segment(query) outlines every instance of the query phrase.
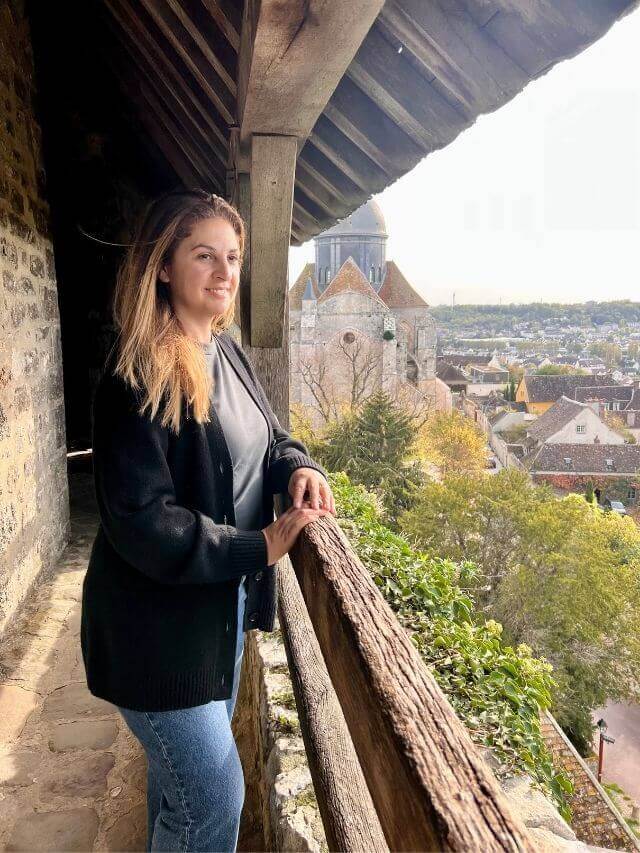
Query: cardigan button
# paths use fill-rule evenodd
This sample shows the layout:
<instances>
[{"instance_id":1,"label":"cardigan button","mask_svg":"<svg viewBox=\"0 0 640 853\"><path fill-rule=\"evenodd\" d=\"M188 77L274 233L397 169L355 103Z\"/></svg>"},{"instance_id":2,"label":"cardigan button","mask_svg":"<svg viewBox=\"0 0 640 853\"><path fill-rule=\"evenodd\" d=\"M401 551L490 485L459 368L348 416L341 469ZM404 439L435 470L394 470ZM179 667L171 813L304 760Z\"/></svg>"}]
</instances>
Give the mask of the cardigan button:
<instances>
[{"instance_id":1,"label":"cardigan button","mask_svg":"<svg viewBox=\"0 0 640 853\"><path fill-rule=\"evenodd\" d=\"M254 611L249 616L249 623L253 623L257 622L258 617L258 613Z\"/></svg>"},{"instance_id":2,"label":"cardigan button","mask_svg":"<svg viewBox=\"0 0 640 853\"><path fill-rule=\"evenodd\" d=\"M224 473L224 465L221 461L219 464L219 469L221 473Z\"/></svg>"},{"instance_id":3,"label":"cardigan button","mask_svg":"<svg viewBox=\"0 0 640 853\"><path fill-rule=\"evenodd\" d=\"M254 576L255 581L259 581L261 580L263 576L263 572L262 571L258 571Z\"/></svg>"}]
</instances>

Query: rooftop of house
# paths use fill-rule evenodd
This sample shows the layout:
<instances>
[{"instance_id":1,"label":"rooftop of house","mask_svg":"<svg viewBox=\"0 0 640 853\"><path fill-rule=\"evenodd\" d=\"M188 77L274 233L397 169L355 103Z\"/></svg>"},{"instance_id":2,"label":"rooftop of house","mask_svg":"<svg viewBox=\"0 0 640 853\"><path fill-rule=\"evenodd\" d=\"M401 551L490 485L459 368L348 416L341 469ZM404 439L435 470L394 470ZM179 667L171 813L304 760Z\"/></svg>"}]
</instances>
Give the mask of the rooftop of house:
<instances>
[{"instance_id":1,"label":"rooftop of house","mask_svg":"<svg viewBox=\"0 0 640 853\"><path fill-rule=\"evenodd\" d=\"M588 374L555 375L525 375L521 381L525 383L529 402L546 402L558 400L562 396L573 396L572 391L578 387L599 387L613 384L610 376L599 376Z\"/></svg>"},{"instance_id":2,"label":"rooftop of house","mask_svg":"<svg viewBox=\"0 0 640 853\"><path fill-rule=\"evenodd\" d=\"M530 471L552 473L570 472L580 474L615 474L628 476L640 472L640 445L572 444L544 444L525 458L525 465Z\"/></svg>"},{"instance_id":3,"label":"rooftop of house","mask_svg":"<svg viewBox=\"0 0 640 853\"><path fill-rule=\"evenodd\" d=\"M527 429L528 435L537 441L543 442L555 434L579 414L590 407L585 403L578 402L563 395L543 414L530 424Z\"/></svg>"}]
</instances>

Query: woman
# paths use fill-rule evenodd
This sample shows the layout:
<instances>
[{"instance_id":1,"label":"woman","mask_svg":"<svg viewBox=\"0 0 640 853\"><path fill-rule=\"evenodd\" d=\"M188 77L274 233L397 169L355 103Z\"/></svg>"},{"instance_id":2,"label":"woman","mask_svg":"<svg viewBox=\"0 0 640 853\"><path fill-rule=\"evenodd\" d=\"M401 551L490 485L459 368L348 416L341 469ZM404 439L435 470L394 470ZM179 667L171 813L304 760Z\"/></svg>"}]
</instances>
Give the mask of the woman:
<instances>
[{"instance_id":1,"label":"woman","mask_svg":"<svg viewBox=\"0 0 640 853\"><path fill-rule=\"evenodd\" d=\"M303 526L336 509L323 469L308 457L306 448L281 428L246 357L229 334L245 242L244 226L238 212L222 198L195 190L166 194L151 205L119 272L113 305L118 337L96 390L93 408L93 464L100 523L83 586L81 643L89 691L115 704L146 752L148 763L148 850L235 850L244 795L243 775L230 724L237 693L245 629L273 630L276 605L275 562L288 552ZM289 491L294 505L274 521L272 494Z\"/></svg>"}]
</instances>

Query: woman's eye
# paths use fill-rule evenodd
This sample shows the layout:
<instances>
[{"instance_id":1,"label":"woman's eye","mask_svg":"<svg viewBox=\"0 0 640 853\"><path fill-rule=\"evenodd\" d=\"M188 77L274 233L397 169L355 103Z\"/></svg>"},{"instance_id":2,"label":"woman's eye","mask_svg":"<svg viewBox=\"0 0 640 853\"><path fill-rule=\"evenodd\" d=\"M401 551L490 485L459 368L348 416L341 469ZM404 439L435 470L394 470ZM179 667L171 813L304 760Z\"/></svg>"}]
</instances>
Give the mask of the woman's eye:
<instances>
[{"instance_id":1,"label":"woman's eye","mask_svg":"<svg viewBox=\"0 0 640 853\"><path fill-rule=\"evenodd\" d=\"M212 256L208 253L203 253L199 255L198 256L199 259L204 258L209 258Z\"/></svg>"}]
</instances>

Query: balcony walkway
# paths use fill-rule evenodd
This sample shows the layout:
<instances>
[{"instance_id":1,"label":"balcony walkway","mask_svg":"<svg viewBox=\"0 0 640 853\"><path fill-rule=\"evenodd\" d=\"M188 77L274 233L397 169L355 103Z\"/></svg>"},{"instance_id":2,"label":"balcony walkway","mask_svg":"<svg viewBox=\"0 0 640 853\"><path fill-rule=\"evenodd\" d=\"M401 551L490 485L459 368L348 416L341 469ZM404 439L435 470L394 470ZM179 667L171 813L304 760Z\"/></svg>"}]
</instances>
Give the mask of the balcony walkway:
<instances>
[{"instance_id":1,"label":"balcony walkway","mask_svg":"<svg viewBox=\"0 0 640 853\"><path fill-rule=\"evenodd\" d=\"M133 851L145 849L146 821L146 758L112 704L90 695L86 685L79 638L82 583L98 521L90 473L79 473L70 477L71 505L71 537L51 579L34 590L0 654L0 848L8 851L107 850Z\"/></svg>"}]
</instances>

